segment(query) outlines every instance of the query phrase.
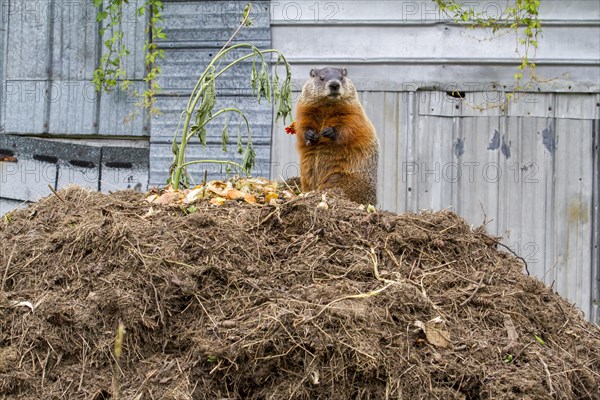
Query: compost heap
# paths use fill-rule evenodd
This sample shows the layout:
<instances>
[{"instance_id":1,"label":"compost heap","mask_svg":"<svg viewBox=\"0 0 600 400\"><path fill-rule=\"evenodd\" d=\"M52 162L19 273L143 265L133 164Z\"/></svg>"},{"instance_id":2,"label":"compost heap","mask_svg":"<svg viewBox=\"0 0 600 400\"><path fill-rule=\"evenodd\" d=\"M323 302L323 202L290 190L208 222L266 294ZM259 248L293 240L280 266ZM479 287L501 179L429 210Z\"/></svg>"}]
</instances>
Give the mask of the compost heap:
<instances>
[{"instance_id":1,"label":"compost heap","mask_svg":"<svg viewBox=\"0 0 600 400\"><path fill-rule=\"evenodd\" d=\"M107 195L69 187L0 221L0 325L0 397L10 399L524 399L598 399L600 395L600 329L584 320L579 311L541 282L523 273L523 262L500 248L497 241L480 229L472 230L460 216L448 211L398 215L382 211L373 212L330 194L314 193L266 204L228 201L214 207L206 198L192 205L155 205L146 201L147 195L127 191Z\"/></svg>"}]
</instances>

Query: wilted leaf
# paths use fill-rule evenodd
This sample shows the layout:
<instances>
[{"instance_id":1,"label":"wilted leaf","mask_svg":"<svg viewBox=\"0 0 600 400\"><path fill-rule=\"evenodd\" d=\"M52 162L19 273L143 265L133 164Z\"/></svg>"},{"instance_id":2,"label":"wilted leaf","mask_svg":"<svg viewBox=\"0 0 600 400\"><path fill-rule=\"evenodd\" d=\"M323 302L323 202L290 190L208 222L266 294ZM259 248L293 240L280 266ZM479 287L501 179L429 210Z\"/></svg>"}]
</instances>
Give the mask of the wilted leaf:
<instances>
[{"instance_id":1,"label":"wilted leaf","mask_svg":"<svg viewBox=\"0 0 600 400\"><path fill-rule=\"evenodd\" d=\"M252 204L256 204L257 201L255 196L250 194L244 194L244 200L248 203Z\"/></svg>"},{"instance_id":2,"label":"wilted leaf","mask_svg":"<svg viewBox=\"0 0 600 400\"><path fill-rule=\"evenodd\" d=\"M228 199L236 200L245 198L246 194L239 190L235 189L231 188L233 189L227 189L225 192L225 197Z\"/></svg>"},{"instance_id":3,"label":"wilted leaf","mask_svg":"<svg viewBox=\"0 0 600 400\"><path fill-rule=\"evenodd\" d=\"M34 305L30 302L26 301L16 302L18 301L14 301L10 303L12 304L11 305L15 307L27 307L31 309L31 311L34 311Z\"/></svg>"},{"instance_id":4,"label":"wilted leaf","mask_svg":"<svg viewBox=\"0 0 600 400\"><path fill-rule=\"evenodd\" d=\"M227 201L225 198L221 197L215 197L210 200L210 204L217 206L221 206Z\"/></svg>"},{"instance_id":5,"label":"wilted leaf","mask_svg":"<svg viewBox=\"0 0 600 400\"><path fill-rule=\"evenodd\" d=\"M441 318L437 317L425 323L419 321L415 321L414 325L421 329L424 333L429 343L437 347L446 348L451 345L450 336L449 332L444 329L444 324Z\"/></svg>"},{"instance_id":6,"label":"wilted leaf","mask_svg":"<svg viewBox=\"0 0 600 400\"><path fill-rule=\"evenodd\" d=\"M204 193L205 191L204 187L200 186L191 190L187 193L183 202L187 204L195 201L199 199L203 198Z\"/></svg>"},{"instance_id":7,"label":"wilted leaf","mask_svg":"<svg viewBox=\"0 0 600 400\"><path fill-rule=\"evenodd\" d=\"M165 205L174 204L178 203L180 199L179 193L173 192L165 192L159 197L155 199L152 203Z\"/></svg>"},{"instance_id":8,"label":"wilted leaf","mask_svg":"<svg viewBox=\"0 0 600 400\"><path fill-rule=\"evenodd\" d=\"M256 186L260 186L265 185L270 183L271 182L264 178L247 178L249 179L245 179L245 181Z\"/></svg>"},{"instance_id":9,"label":"wilted leaf","mask_svg":"<svg viewBox=\"0 0 600 400\"><path fill-rule=\"evenodd\" d=\"M213 181L210 181L207 185L207 190L218 195L218 196L225 197L226 195L226 189L228 188L228 184L221 181L215 181L217 180ZM229 184L229 188L231 188L232 187L230 183Z\"/></svg>"},{"instance_id":10,"label":"wilted leaf","mask_svg":"<svg viewBox=\"0 0 600 400\"><path fill-rule=\"evenodd\" d=\"M512 319L509 315L505 315L504 320L504 326L506 330L508 338L508 344L503 348L503 352L508 352L512 350L517 343L518 337L519 337Z\"/></svg>"}]
</instances>

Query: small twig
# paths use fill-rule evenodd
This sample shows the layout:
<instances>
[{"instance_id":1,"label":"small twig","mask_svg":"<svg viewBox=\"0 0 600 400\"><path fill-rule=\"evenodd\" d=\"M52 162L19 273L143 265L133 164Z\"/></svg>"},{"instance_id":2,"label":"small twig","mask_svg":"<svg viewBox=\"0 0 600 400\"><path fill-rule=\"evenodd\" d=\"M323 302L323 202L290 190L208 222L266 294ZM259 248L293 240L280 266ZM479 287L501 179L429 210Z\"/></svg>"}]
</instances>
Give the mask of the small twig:
<instances>
[{"instance_id":1,"label":"small twig","mask_svg":"<svg viewBox=\"0 0 600 400\"><path fill-rule=\"evenodd\" d=\"M473 292L466 300L461 303L460 304L461 307L467 304L474 296L477 292L481 286L485 277L485 274L483 274L477 285L477 286Z\"/></svg>"},{"instance_id":2,"label":"small twig","mask_svg":"<svg viewBox=\"0 0 600 400\"><path fill-rule=\"evenodd\" d=\"M132 243L128 241L128 242L131 246L130 249L134 251L135 255L136 253L140 259L144 264L145 262L144 258L146 258L154 260L178 265L190 268L195 268L195 266L181 262L177 261L149 255L143 253L134 247Z\"/></svg>"},{"instance_id":3,"label":"small twig","mask_svg":"<svg viewBox=\"0 0 600 400\"><path fill-rule=\"evenodd\" d=\"M383 278L380 276L378 266L377 257L373 248L372 247L368 253L368 254L371 259L373 263L373 269L375 278L380 281L390 284L399 283L398 281L391 280Z\"/></svg>"},{"instance_id":4,"label":"small twig","mask_svg":"<svg viewBox=\"0 0 600 400\"><path fill-rule=\"evenodd\" d=\"M388 247L387 245L389 238L389 236L388 236L385 241L384 245L384 249L389 257L395 265L398 268L402 267L401 266L400 262L397 260L395 256L392 252ZM404 253L401 255L401 259L402 261L402 257Z\"/></svg>"},{"instance_id":5,"label":"small twig","mask_svg":"<svg viewBox=\"0 0 600 400\"><path fill-rule=\"evenodd\" d=\"M46 372L46 370L49 358L51 353L50 349L49 349L45 358L43 364L39 357L39 355L36 355L36 359L37 358L40 365L42 371L41 384L42 390L44 387Z\"/></svg>"},{"instance_id":6,"label":"small twig","mask_svg":"<svg viewBox=\"0 0 600 400\"><path fill-rule=\"evenodd\" d=\"M202 302L198 295L195 294L194 296L207 316L209 319L213 324L215 328L218 328L218 324L216 322L211 316L206 309L202 303Z\"/></svg>"},{"instance_id":7,"label":"small twig","mask_svg":"<svg viewBox=\"0 0 600 400\"><path fill-rule=\"evenodd\" d=\"M48 187L59 200L64 204L66 204L65 200L60 196L50 184L48 184Z\"/></svg>"},{"instance_id":8,"label":"small twig","mask_svg":"<svg viewBox=\"0 0 600 400\"><path fill-rule=\"evenodd\" d=\"M16 248L16 242L15 245L14 245L4 270L2 281L0 286L0 290L4 291L4 286L7 276L9 268L14 252Z\"/></svg>"},{"instance_id":9,"label":"small twig","mask_svg":"<svg viewBox=\"0 0 600 400\"><path fill-rule=\"evenodd\" d=\"M263 224L268 221L271 217L279 212L279 208L280 207L276 206L275 210L270 213L258 223L258 225L252 227L246 230L246 231L250 231L254 230L258 228Z\"/></svg>"},{"instance_id":10,"label":"small twig","mask_svg":"<svg viewBox=\"0 0 600 400\"><path fill-rule=\"evenodd\" d=\"M215 367L209 372L209 375L212 375L221 365L223 361L221 360L219 360Z\"/></svg>"},{"instance_id":11,"label":"small twig","mask_svg":"<svg viewBox=\"0 0 600 400\"><path fill-rule=\"evenodd\" d=\"M369 354L354 347L348 344L341 340L338 340L338 343L340 343L355 351L356 352L361 354L374 360L377 360L377 358Z\"/></svg>"},{"instance_id":12,"label":"small twig","mask_svg":"<svg viewBox=\"0 0 600 400\"><path fill-rule=\"evenodd\" d=\"M206 197L207 183L208 171L209 170L205 169L203 183L203 192L202 197L204 198Z\"/></svg>"},{"instance_id":13,"label":"small twig","mask_svg":"<svg viewBox=\"0 0 600 400\"><path fill-rule=\"evenodd\" d=\"M87 348L90 348L89 347L83 336L81 334L79 335L82 339L82 357L81 362L82 366L79 383L77 391L81 391L81 390L83 383L85 371L85 368L87 360Z\"/></svg>"},{"instance_id":14,"label":"small twig","mask_svg":"<svg viewBox=\"0 0 600 400\"><path fill-rule=\"evenodd\" d=\"M219 51L217 54L218 54L224 51L229 45L232 41L233 39L246 24L250 16L250 12L251 8L249 8L246 15L242 21L240 23L238 27L234 33Z\"/></svg>"},{"instance_id":15,"label":"small twig","mask_svg":"<svg viewBox=\"0 0 600 400\"><path fill-rule=\"evenodd\" d=\"M549 394L551 397L555 394L554 389L552 384L552 380L547 364L543 361L542 357L538 354L538 357L543 366L546 373L548 379L547 380L550 394L549 392Z\"/></svg>"},{"instance_id":16,"label":"small twig","mask_svg":"<svg viewBox=\"0 0 600 400\"><path fill-rule=\"evenodd\" d=\"M289 190L294 193L300 193L302 192L301 188L298 187L298 179L290 178L288 179L294 179L294 183L295 189L290 186L287 181L289 180L284 179L280 174L280 178L283 183L288 189Z\"/></svg>"},{"instance_id":17,"label":"small twig","mask_svg":"<svg viewBox=\"0 0 600 400\"><path fill-rule=\"evenodd\" d=\"M285 354L272 356L260 357L256 358L257 360L260 359L268 359L277 357L289 354L293 349L298 347L302 349L308 354L312 356L314 359L315 355L304 346L295 339L285 326L279 319L267 314L265 314L266 317L271 319L277 322L283 329L286 333L290 339L295 345L290 348Z\"/></svg>"},{"instance_id":18,"label":"small twig","mask_svg":"<svg viewBox=\"0 0 600 400\"><path fill-rule=\"evenodd\" d=\"M438 233L443 233L450 229L451 229L457 226L459 224L457 223L454 224L450 226L445 228Z\"/></svg>"},{"instance_id":19,"label":"small twig","mask_svg":"<svg viewBox=\"0 0 600 400\"><path fill-rule=\"evenodd\" d=\"M495 243L503 247L507 250L514 256L522 261L524 265L527 275L530 275L529 268L528 270L528 265L525 259L517 254L511 249L506 245L495 239L490 237Z\"/></svg>"},{"instance_id":20,"label":"small twig","mask_svg":"<svg viewBox=\"0 0 600 400\"><path fill-rule=\"evenodd\" d=\"M155 297L156 307L157 305L157 310L159 314L160 320L163 326L165 326L164 314L163 313L160 302L158 294L158 291L156 287L153 283L150 283L150 284L153 289Z\"/></svg>"},{"instance_id":21,"label":"small twig","mask_svg":"<svg viewBox=\"0 0 600 400\"><path fill-rule=\"evenodd\" d=\"M325 310L329 308L334 304L340 301L351 299L362 299L371 297L376 295L384 291L392 285L398 282L391 281L390 280L388 284L378 289L365 293L361 293L356 295L352 295L344 296L340 298L334 300L323 306L321 310L318 313L311 317L295 323L293 324L297 327L300 323L304 323L314 319L321 315Z\"/></svg>"}]
</instances>

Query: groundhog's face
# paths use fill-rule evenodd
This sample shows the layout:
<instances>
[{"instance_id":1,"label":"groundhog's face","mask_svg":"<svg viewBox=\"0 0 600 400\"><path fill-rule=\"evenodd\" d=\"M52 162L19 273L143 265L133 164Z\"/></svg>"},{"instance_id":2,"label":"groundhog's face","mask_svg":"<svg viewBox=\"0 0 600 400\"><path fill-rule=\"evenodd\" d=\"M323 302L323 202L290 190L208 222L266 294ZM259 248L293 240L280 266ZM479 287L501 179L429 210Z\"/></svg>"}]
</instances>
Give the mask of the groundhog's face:
<instances>
[{"instance_id":1,"label":"groundhog's face","mask_svg":"<svg viewBox=\"0 0 600 400\"><path fill-rule=\"evenodd\" d=\"M310 74L311 79L306 84L303 91L305 96L313 96L313 101L319 101L325 99L334 100L351 98L355 96L355 92L353 84L347 77L347 72L345 68L326 67L319 69L311 69Z\"/></svg>"}]
</instances>

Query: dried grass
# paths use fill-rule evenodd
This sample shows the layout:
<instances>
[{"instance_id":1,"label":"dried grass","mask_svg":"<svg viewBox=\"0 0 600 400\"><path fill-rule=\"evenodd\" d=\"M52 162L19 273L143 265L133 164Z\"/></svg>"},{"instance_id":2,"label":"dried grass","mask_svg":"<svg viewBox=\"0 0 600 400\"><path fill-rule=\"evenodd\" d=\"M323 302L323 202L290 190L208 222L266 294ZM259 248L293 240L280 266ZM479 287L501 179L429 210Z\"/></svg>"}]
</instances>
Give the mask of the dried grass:
<instances>
[{"instance_id":1,"label":"dried grass","mask_svg":"<svg viewBox=\"0 0 600 400\"><path fill-rule=\"evenodd\" d=\"M597 399L600 386L600 329L584 320L578 310L534 278L524 275L521 261L498 249L497 240L469 227L458 215L448 211L398 215L384 212L368 213L337 197L329 199L329 209L317 208L321 194L309 195L275 206L228 203L219 209L200 202L195 213L187 215L176 208L149 206L138 193L120 192L108 196L71 187L12 215L10 224L0 226L0 397L14 399L115 399L117 388L124 399ZM126 326L122 355L117 363L113 349L118 323ZM430 329L427 333L414 324L417 320ZM432 333L445 337L432 345Z\"/></svg>"}]
</instances>

